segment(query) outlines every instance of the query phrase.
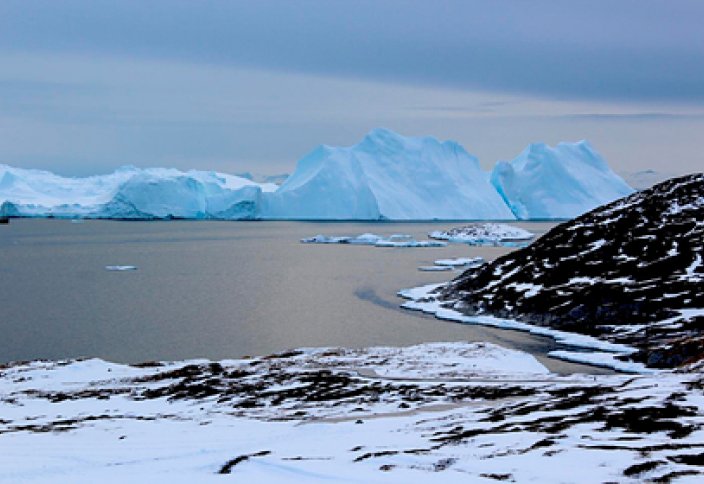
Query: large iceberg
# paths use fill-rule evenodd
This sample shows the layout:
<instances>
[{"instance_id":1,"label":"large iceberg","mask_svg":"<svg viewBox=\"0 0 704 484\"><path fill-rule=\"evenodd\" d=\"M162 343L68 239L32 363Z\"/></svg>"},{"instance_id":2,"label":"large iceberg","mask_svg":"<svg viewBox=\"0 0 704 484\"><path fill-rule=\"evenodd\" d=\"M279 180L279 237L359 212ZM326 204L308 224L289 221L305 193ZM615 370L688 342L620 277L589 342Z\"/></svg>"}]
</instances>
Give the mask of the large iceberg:
<instances>
[{"instance_id":1,"label":"large iceberg","mask_svg":"<svg viewBox=\"0 0 704 484\"><path fill-rule=\"evenodd\" d=\"M190 170L186 172L173 169L123 167L108 175L77 178L62 177L46 171L20 169L0 164L0 215L139 219L154 219L177 218L202 219L211 218L234 219L257 218L262 193L274 191L278 187L273 184L259 184L243 178L220 173Z\"/></svg>"},{"instance_id":2,"label":"large iceberg","mask_svg":"<svg viewBox=\"0 0 704 484\"><path fill-rule=\"evenodd\" d=\"M405 137L385 129L374 129L358 144L348 147L321 146L300 160L294 173L280 186L273 183L258 183L245 177L207 171L125 167L107 175L73 178L62 177L46 171L20 169L0 164L0 216L88 218L154 219L183 218L192 219L387 220L497 220L570 218L633 191L585 141L575 144L561 143L555 149L542 144L533 144L512 162L499 162L490 176L480 168L479 162L455 141L442 142L432 137Z\"/></svg>"},{"instance_id":3,"label":"large iceberg","mask_svg":"<svg viewBox=\"0 0 704 484\"><path fill-rule=\"evenodd\" d=\"M300 160L296 169L278 191L263 199L262 212L266 218L291 219L380 219L403 220L457 219L514 219L513 215L489 182L488 175L480 167L477 159L466 152L458 143L451 141L441 142L431 137L405 137L385 129L374 129L359 143L350 147L321 146Z\"/></svg>"},{"instance_id":4,"label":"large iceberg","mask_svg":"<svg viewBox=\"0 0 704 484\"><path fill-rule=\"evenodd\" d=\"M516 158L510 162L498 161L491 175L491 182L518 219L570 219L619 198L629 195L634 191L623 179L611 170L600 154L595 151L586 140L575 143L560 143L554 148L542 143L531 144Z\"/></svg>"}]
</instances>

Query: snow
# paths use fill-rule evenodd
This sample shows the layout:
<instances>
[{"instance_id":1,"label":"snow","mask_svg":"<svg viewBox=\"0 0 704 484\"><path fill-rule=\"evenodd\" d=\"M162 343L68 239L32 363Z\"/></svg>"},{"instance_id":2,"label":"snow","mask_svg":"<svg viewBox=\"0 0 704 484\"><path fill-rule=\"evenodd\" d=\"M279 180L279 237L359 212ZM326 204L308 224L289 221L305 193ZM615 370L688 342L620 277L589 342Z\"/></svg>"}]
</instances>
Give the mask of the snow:
<instances>
[{"instance_id":1,"label":"snow","mask_svg":"<svg viewBox=\"0 0 704 484\"><path fill-rule=\"evenodd\" d=\"M530 283L513 283L506 286L507 287L512 287L519 292L523 292L523 297L528 298L532 297L538 294L543 288L544 286Z\"/></svg>"},{"instance_id":2,"label":"snow","mask_svg":"<svg viewBox=\"0 0 704 484\"><path fill-rule=\"evenodd\" d=\"M657 370L650 369L641 363L622 361L617 358L618 354L611 352L604 352L592 351L586 352L580 351L558 350L553 350L548 353L549 356L567 361L610 368L625 373L636 373L640 374L657 373Z\"/></svg>"},{"instance_id":3,"label":"snow","mask_svg":"<svg viewBox=\"0 0 704 484\"><path fill-rule=\"evenodd\" d=\"M602 375L561 377L551 374L530 355L489 343L427 343L404 348L381 347L362 349L326 348L307 349L266 357L216 362L201 360L163 363L139 368L97 360L22 363L3 367L0 373L0 443L0 482L24 483L163 482L338 482L361 483L420 482L434 483L489 482L498 478L518 482L636 482L693 469L680 457L699 454L704 433L701 423L704 396L687 388L701 384L699 374L663 372L644 376ZM636 472L627 470L651 461L660 462L656 468ZM198 395L197 389L221 385L217 393ZM684 475L677 482L697 482L697 476ZM240 405L242 396L253 405Z\"/></svg>"},{"instance_id":4,"label":"snow","mask_svg":"<svg viewBox=\"0 0 704 484\"><path fill-rule=\"evenodd\" d=\"M585 140L575 143L560 143L554 148L542 143L531 144L517 157L510 162L502 161L497 163L491 175L491 181L518 219L569 219L612 201L630 194L634 191L625 181L611 170L601 156Z\"/></svg>"},{"instance_id":5,"label":"snow","mask_svg":"<svg viewBox=\"0 0 704 484\"><path fill-rule=\"evenodd\" d=\"M453 270L453 267L448 265L442 266L435 265L433 266L420 266L419 265L418 270L428 272L450 271Z\"/></svg>"},{"instance_id":6,"label":"snow","mask_svg":"<svg viewBox=\"0 0 704 484\"><path fill-rule=\"evenodd\" d=\"M434 283L426 285L407 289L403 289L398 292L398 295L403 298L412 300L416 301L433 298L432 294L437 290L446 285L443 283Z\"/></svg>"},{"instance_id":7,"label":"snow","mask_svg":"<svg viewBox=\"0 0 704 484\"><path fill-rule=\"evenodd\" d=\"M456 380L479 376L486 378L493 376L497 378L542 374L546 376L550 372L531 355L517 350L512 350L490 343L442 343L425 343L404 348L384 347L366 348L360 352L365 354L367 358L383 361L383 365L373 368L376 374L391 378L440 379Z\"/></svg>"},{"instance_id":8,"label":"snow","mask_svg":"<svg viewBox=\"0 0 704 484\"><path fill-rule=\"evenodd\" d=\"M700 282L704 281L704 270L700 269L703 265L702 262L702 258L701 254L697 253L694 260L691 265L686 268L686 274L682 276L683 279L688 280L692 282Z\"/></svg>"},{"instance_id":9,"label":"snow","mask_svg":"<svg viewBox=\"0 0 704 484\"><path fill-rule=\"evenodd\" d=\"M427 234L430 238L449 241L455 243L464 243L472 245L507 245L511 242L529 240L534 237L534 234L524 229L506 224L496 223L476 223L454 228L443 231L434 231Z\"/></svg>"},{"instance_id":10,"label":"snow","mask_svg":"<svg viewBox=\"0 0 704 484\"><path fill-rule=\"evenodd\" d=\"M398 291L399 296L409 300L402 305L403 308L432 314L439 319L447 320L467 324L481 325L505 329L523 331L536 335L550 337L561 345L587 350L579 355L579 361L573 353L554 353L555 356L573 361L589 363L589 361L598 365L620 370L641 372L645 373L653 371L643 365L633 364L624 365L616 356L626 356L638 351L630 346L601 340L591 336L558 330L547 327L537 326L519 321L491 316L479 315L467 316L457 309L450 308L452 301L440 301L436 296L436 292L447 283L439 283ZM517 285L516 290L525 290L532 294L541 289L539 285ZM602 353L611 353L612 357L605 358ZM593 360L587 360L592 355Z\"/></svg>"},{"instance_id":11,"label":"snow","mask_svg":"<svg viewBox=\"0 0 704 484\"><path fill-rule=\"evenodd\" d=\"M320 146L299 161L295 170L276 193L263 199L263 212L267 218L294 219L357 219L376 220L380 219L405 220L455 219L515 219L488 180L488 174L481 170L478 160L466 152L458 143L451 141L442 142L432 137L405 137L386 129L374 129L360 143L349 147Z\"/></svg>"},{"instance_id":12,"label":"snow","mask_svg":"<svg viewBox=\"0 0 704 484\"><path fill-rule=\"evenodd\" d=\"M301 243L316 244L338 244L361 245L369 245L377 247L395 247L402 248L425 247L444 247L448 243L435 241L418 241L407 235L396 234L386 237L380 235L367 233L356 236L330 236L321 234L311 237L301 239Z\"/></svg>"}]
</instances>

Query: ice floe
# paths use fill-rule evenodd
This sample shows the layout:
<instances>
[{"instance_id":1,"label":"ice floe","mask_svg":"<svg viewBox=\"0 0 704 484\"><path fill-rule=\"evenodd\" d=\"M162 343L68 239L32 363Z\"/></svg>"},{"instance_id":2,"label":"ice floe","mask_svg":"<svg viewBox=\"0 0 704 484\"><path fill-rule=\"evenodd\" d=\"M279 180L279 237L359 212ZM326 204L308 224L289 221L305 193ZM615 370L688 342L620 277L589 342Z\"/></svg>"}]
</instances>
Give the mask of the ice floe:
<instances>
[{"instance_id":1,"label":"ice floe","mask_svg":"<svg viewBox=\"0 0 704 484\"><path fill-rule=\"evenodd\" d=\"M109 266L105 266L105 270L110 271L122 272L123 271L134 271L138 269L137 266L129 265L107 265Z\"/></svg>"},{"instance_id":2,"label":"ice floe","mask_svg":"<svg viewBox=\"0 0 704 484\"><path fill-rule=\"evenodd\" d=\"M330 236L319 234L315 236L301 239L301 243L316 244L338 244L361 245L369 245L379 247L445 247L447 243L433 240L429 241L420 241L413 239L410 235L396 234L386 237L370 233L366 233L356 236Z\"/></svg>"},{"instance_id":3,"label":"ice floe","mask_svg":"<svg viewBox=\"0 0 704 484\"><path fill-rule=\"evenodd\" d=\"M434 239L445 240L456 243L464 243L472 245L520 245L533 238L534 234L522 228L500 223L476 223L441 231L433 231L428 234L429 237Z\"/></svg>"},{"instance_id":4,"label":"ice floe","mask_svg":"<svg viewBox=\"0 0 704 484\"><path fill-rule=\"evenodd\" d=\"M459 257L461 258L443 259L435 260L434 264L438 266L444 266L457 267L470 266L472 267L480 265L485 262L482 257L475 257L467 258Z\"/></svg>"}]
</instances>

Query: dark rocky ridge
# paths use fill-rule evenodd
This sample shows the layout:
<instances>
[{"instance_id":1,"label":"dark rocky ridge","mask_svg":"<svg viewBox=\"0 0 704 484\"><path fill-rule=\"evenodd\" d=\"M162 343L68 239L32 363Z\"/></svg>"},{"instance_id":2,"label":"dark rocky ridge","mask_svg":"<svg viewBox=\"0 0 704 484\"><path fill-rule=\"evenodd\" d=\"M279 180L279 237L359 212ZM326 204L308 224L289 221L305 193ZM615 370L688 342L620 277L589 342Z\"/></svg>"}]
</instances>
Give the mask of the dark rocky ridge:
<instances>
[{"instance_id":1,"label":"dark rocky ridge","mask_svg":"<svg viewBox=\"0 0 704 484\"><path fill-rule=\"evenodd\" d=\"M595 336L606 340L635 346L639 351L630 357L653 367L673 367L704 359L704 174L700 173L670 180L599 208L554 228L530 246L497 259L491 263L466 271L445 288L441 297L466 314L489 314L562 330Z\"/></svg>"}]
</instances>

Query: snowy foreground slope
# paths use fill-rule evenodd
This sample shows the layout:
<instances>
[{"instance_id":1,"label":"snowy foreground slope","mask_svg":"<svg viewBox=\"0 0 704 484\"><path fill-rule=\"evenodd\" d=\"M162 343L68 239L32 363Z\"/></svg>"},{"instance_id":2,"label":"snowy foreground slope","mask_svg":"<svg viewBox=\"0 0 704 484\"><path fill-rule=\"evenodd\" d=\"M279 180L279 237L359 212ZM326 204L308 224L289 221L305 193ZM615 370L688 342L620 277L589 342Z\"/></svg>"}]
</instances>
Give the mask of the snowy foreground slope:
<instances>
[{"instance_id":1,"label":"snowy foreground slope","mask_svg":"<svg viewBox=\"0 0 704 484\"><path fill-rule=\"evenodd\" d=\"M558 376L550 374L529 355L488 344L436 343L406 348L310 349L257 358L216 362L197 361L126 366L97 360L23 363L0 368L0 482L22 483L167 482L352 482L356 483L461 482L629 482L656 481L699 482L704 468L704 381L700 370L687 373L662 372L655 376Z\"/></svg>"},{"instance_id":2,"label":"snowy foreground slope","mask_svg":"<svg viewBox=\"0 0 704 484\"><path fill-rule=\"evenodd\" d=\"M604 159L585 140L577 143L560 143L554 149L543 143L530 144L516 159L509 162L501 161L497 163L491 175L491 181L518 219L534 219L573 218L606 203L631 194L633 190L625 181L610 169Z\"/></svg>"},{"instance_id":3,"label":"snowy foreground slope","mask_svg":"<svg viewBox=\"0 0 704 484\"><path fill-rule=\"evenodd\" d=\"M490 180L475 158L454 141L441 142L431 137L405 137L385 129L374 129L359 143L350 147L321 146L300 160L295 171L280 187L272 183L256 183L247 178L212 172L123 168L109 175L67 179L44 171L19 169L0 164L0 216L71 217L135 219L187 218L192 219L226 219L419 220L442 219L511 220L517 218L561 218L570 217L631 192L630 188L585 144L561 144L554 150L543 145L533 145L511 164L499 163Z\"/></svg>"}]
</instances>

